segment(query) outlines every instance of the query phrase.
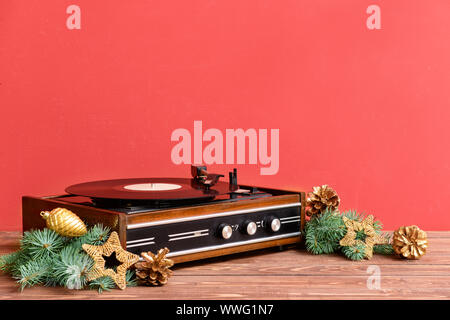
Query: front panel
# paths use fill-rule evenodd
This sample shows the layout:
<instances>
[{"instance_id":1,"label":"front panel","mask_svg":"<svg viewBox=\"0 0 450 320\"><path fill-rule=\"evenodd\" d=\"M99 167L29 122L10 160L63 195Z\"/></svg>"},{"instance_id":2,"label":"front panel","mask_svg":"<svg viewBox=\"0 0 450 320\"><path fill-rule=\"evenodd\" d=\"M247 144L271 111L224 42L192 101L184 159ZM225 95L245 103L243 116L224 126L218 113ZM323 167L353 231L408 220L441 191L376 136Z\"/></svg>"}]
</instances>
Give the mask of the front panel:
<instances>
[{"instance_id":1,"label":"front panel","mask_svg":"<svg viewBox=\"0 0 450 320\"><path fill-rule=\"evenodd\" d=\"M283 239L301 237L301 202L296 202L255 208L222 212L217 212L205 215L180 218L176 219L131 224L127 225L127 250L137 254L144 251L156 252L161 248L166 247L170 249L169 257L174 257L210 251Z\"/></svg>"}]
</instances>

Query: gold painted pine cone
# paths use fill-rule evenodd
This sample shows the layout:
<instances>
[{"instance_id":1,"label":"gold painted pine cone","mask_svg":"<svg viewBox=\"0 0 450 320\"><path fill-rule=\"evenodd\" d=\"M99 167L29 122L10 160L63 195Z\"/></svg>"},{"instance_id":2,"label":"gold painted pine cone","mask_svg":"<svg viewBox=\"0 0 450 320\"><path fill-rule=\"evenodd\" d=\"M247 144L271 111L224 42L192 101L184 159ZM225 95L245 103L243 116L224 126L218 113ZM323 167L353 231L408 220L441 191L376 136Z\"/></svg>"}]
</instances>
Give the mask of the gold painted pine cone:
<instances>
[{"instance_id":1,"label":"gold painted pine cone","mask_svg":"<svg viewBox=\"0 0 450 320\"><path fill-rule=\"evenodd\" d=\"M403 226L396 230L394 233L392 241L392 246L395 252L405 258L410 259L420 259L426 252L428 246L427 233L414 225L412 226Z\"/></svg>"},{"instance_id":2,"label":"gold painted pine cone","mask_svg":"<svg viewBox=\"0 0 450 320\"><path fill-rule=\"evenodd\" d=\"M166 258L166 254L169 252L169 248L163 248L158 251L157 255L155 255L151 252L142 252L141 255L145 260L141 262L138 262L134 265L136 269L136 276L140 284L150 286L152 285L155 286L163 285L167 283L169 278L172 274L172 272L169 268L173 266L174 264L173 260Z\"/></svg>"},{"instance_id":3,"label":"gold painted pine cone","mask_svg":"<svg viewBox=\"0 0 450 320\"><path fill-rule=\"evenodd\" d=\"M43 211L39 214L46 220L47 229L48 228L52 230L63 236L70 237L76 237L81 236L87 233L87 229L86 226L80 218L76 214L69 210L64 208L56 208L51 211Z\"/></svg>"},{"instance_id":4,"label":"gold painted pine cone","mask_svg":"<svg viewBox=\"0 0 450 320\"><path fill-rule=\"evenodd\" d=\"M305 213L309 216L313 216L319 214L323 212L328 208L334 211L337 209L340 203L340 199L336 191L327 185L313 187L313 192L308 193L307 205L308 209Z\"/></svg>"}]
</instances>

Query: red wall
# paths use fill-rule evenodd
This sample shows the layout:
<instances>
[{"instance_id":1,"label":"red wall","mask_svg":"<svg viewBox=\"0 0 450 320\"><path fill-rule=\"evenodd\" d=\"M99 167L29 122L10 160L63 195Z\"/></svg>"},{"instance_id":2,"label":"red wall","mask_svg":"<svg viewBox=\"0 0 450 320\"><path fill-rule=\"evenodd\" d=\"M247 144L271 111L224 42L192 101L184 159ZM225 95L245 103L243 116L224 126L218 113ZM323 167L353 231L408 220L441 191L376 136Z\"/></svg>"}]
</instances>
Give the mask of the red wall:
<instances>
[{"instance_id":1,"label":"red wall","mask_svg":"<svg viewBox=\"0 0 450 320\"><path fill-rule=\"evenodd\" d=\"M450 2L446 0L421 1L341 0L306 1L302 0L181 0L173 1L1 0L0 5L0 196L0 230L21 229L21 196L60 194L68 185L84 181L125 177L166 176L189 176L189 166L171 164L171 132L177 128L193 129L193 120L202 120L204 129L211 128L280 128L280 169L277 175L261 176L256 165L237 165L240 183L310 190L312 186L328 183L339 192L343 209L354 208L373 214L383 221L387 230L414 223L426 230L450 230L450 169L449 126L450 112ZM66 9L72 3L81 7L81 30L68 30ZM381 7L381 30L368 30L366 9L372 3ZM210 170L227 173L232 166L216 166Z\"/></svg>"}]
</instances>

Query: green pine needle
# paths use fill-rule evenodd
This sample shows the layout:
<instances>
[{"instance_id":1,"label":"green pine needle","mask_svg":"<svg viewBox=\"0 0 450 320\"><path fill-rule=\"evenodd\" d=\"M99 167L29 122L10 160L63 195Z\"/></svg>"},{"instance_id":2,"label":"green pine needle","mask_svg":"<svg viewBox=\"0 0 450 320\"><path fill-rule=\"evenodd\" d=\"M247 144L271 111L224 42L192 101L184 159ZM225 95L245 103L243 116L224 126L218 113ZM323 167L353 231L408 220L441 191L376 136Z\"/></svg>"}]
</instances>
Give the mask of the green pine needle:
<instances>
[{"instance_id":1,"label":"green pine needle","mask_svg":"<svg viewBox=\"0 0 450 320\"><path fill-rule=\"evenodd\" d=\"M388 233L384 233L382 236L384 237L387 243L386 244L376 245L373 248L373 252L376 253L386 255L391 255L395 253L391 244L391 235Z\"/></svg>"},{"instance_id":2,"label":"green pine needle","mask_svg":"<svg viewBox=\"0 0 450 320\"><path fill-rule=\"evenodd\" d=\"M14 267L14 266L18 260L20 255L20 251L15 251L17 252L12 252L12 253L0 256L0 271L8 273L10 273Z\"/></svg>"},{"instance_id":3,"label":"green pine needle","mask_svg":"<svg viewBox=\"0 0 450 320\"><path fill-rule=\"evenodd\" d=\"M98 290L99 293L102 293L104 291L109 291L114 288L116 287L114 280L110 277L108 276L104 276L99 278L98 278L89 282L89 288L91 289ZM135 273L131 270L127 270L126 275L126 287L133 287L138 285L137 280L135 277Z\"/></svg>"},{"instance_id":4,"label":"green pine needle","mask_svg":"<svg viewBox=\"0 0 450 320\"><path fill-rule=\"evenodd\" d=\"M375 245L373 248L373 252L378 254L389 255L390 255L394 254L394 251L391 245L389 244L383 244L381 245Z\"/></svg>"},{"instance_id":5,"label":"green pine needle","mask_svg":"<svg viewBox=\"0 0 450 320\"><path fill-rule=\"evenodd\" d=\"M34 230L25 232L21 241L21 249L30 255L32 259L44 259L49 258L58 253L63 247L65 240L65 238L61 236L54 231L46 228L40 230Z\"/></svg>"},{"instance_id":6,"label":"green pine needle","mask_svg":"<svg viewBox=\"0 0 450 320\"><path fill-rule=\"evenodd\" d=\"M0 271L7 272L17 279L21 290L39 284L44 284L50 286L62 286L72 289L81 289L85 287L88 282L87 275L93 265L93 260L82 249L82 244L87 243L93 245L101 245L105 243L109 236L110 232L110 228L97 224L90 228L84 236L80 237L70 238L64 237L47 228L40 230L33 230L25 232L20 242L21 246L19 250L10 254L0 256ZM99 292L115 287L114 281L110 278L98 280ZM127 285L132 287L135 283L134 275L131 271L126 274Z\"/></svg>"},{"instance_id":7,"label":"green pine needle","mask_svg":"<svg viewBox=\"0 0 450 320\"><path fill-rule=\"evenodd\" d=\"M86 254L71 246L68 246L61 250L60 254L54 259L53 264L52 276L47 283L49 285L56 285L56 284L64 286L70 289L81 289L87 284L87 275L93 264L92 259Z\"/></svg>"},{"instance_id":8,"label":"green pine needle","mask_svg":"<svg viewBox=\"0 0 450 320\"><path fill-rule=\"evenodd\" d=\"M89 283L89 289L93 289L98 291L98 293L102 293L104 291L109 291L114 288L115 288L115 283L113 279L111 277L107 276L97 278Z\"/></svg>"},{"instance_id":9,"label":"green pine needle","mask_svg":"<svg viewBox=\"0 0 450 320\"><path fill-rule=\"evenodd\" d=\"M363 213L359 213L355 210L349 210L347 211L342 213L342 215L351 220L353 220L361 222L366 218L366 215ZM376 232L379 233L381 232L383 226L381 222L381 221L374 219L374 221L373 225Z\"/></svg>"},{"instance_id":10,"label":"green pine needle","mask_svg":"<svg viewBox=\"0 0 450 320\"><path fill-rule=\"evenodd\" d=\"M336 211L327 210L326 211L317 216L313 216L307 223L305 229L305 244L308 251L314 254L327 254L332 253L339 248L339 240L342 239L346 232L346 229L341 216Z\"/></svg>"},{"instance_id":11,"label":"green pine needle","mask_svg":"<svg viewBox=\"0 0 450 320\"><path fill-rule=\"evenodd\" d=\"M352 246L346 246L342 247L342 251L344 255L348 258L352 260L363 260L365 256L365 248L364 244L360 243L358 243Z\"/></svg>"},{"instance_id":12,"label":"green pine needle","mask_svg":"<svg viewBox=\"0 0 450 320\"><path fill-rule=\"evenodd\" d=\"M50 270L50 265L42 259L36 260L31 260L26 263L22 265L18 266L18 274L13 277L19 280L17 281L20 285L20 289L22 292L24 288L33 286L37 284L40 284L44 282Z\"/></svg>"},{"instance_id":13,"label":"green pine needle","mask_svg":"<svg viewBox=\"0 0 450 320\"><path fill-rule=\"evenodd\" d=\"M138 284L137 280L135 276L135 272L132 270L127 270L126 273L126 286L129 287L134 287L138 285Z\"/></svg>"},{"instance_id":14,"label":"green pine needle","mask_svg":"<svg viewBox=\"0 0 450 320\"><path fill-rule=\"evenodd\" d=\"M101 224L97 224L89 228L86 234L80 237L74 238L70 245L79 249L82 250L82 244L99 245L104 244L107 240L111 231L109 227L105 227Z\"/></svg>"}]
</instances>

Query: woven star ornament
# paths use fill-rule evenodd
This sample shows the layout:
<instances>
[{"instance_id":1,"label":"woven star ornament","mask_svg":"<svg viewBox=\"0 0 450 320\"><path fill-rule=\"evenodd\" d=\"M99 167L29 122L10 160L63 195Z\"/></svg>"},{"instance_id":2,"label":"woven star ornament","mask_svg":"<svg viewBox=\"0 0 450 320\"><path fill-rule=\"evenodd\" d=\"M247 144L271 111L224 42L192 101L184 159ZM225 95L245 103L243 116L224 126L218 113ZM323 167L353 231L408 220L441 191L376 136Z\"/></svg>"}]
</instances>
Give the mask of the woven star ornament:
<instances>
[{"instance_id":1,"label":"woven star ornament","mask_svg":"<svg viewBox=\"0 0 450 320\"><path fill-rule=\"evenodd\" d=\"M110 276L121 290L126 289L126 271L135 263L139 260L139 256L123 249L120 242L117 232L112 232L107 241L102 245L98 246L86 244L81 245L83 249L94 261L94 265L87 276L87 280L91 281L104 276ZM110 257L112 253L116 253L116 258L121 264L114 270L109 268L105 268L106 260L102 257L105 256Z\"/></svg>"},{"instance_id":2,"label":"woven star ornament","mask_svg":"<svg viewBox=\"0 0 450 320\"><path fill-rule=\"evenodd\" d=\"M340 246L353 246L357 244L362 244L365 248L365 258L370 259L373 255L373 246L377 244L386 244L386 239L376 232L374 228L374 218L371 214L362 221L353 220L348 218L344 216L343 219L345 225L347 229L347 233L340 241ZM358 239L358 234L364 234L364 240Z\"/></svg>"}]
</instances>

